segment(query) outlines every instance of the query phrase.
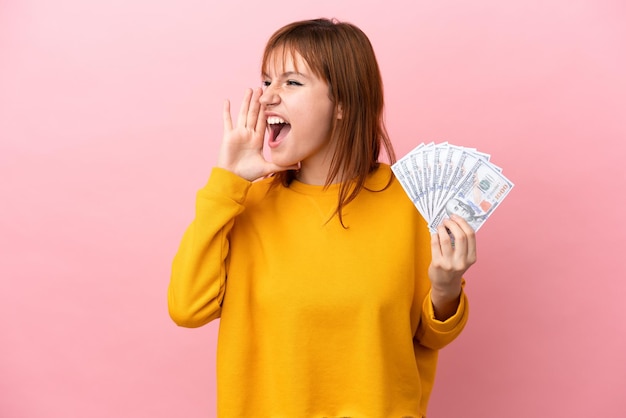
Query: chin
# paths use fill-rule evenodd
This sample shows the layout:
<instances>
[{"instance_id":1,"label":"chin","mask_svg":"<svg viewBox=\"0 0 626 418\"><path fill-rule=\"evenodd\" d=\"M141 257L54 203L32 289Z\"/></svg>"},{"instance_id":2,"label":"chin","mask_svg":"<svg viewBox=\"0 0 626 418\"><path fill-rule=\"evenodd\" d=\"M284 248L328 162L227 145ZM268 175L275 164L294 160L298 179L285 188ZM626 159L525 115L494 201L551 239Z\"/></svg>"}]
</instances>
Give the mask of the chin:
<instances>
[{"instance_id":1,"label":"chin","mask_svg":"<svg viewBox=\"0 0 626 418\"><path fill-rule=\"evenodd\" d=\"M298 164L299 166L300 160L291 158L284 158L286 157L279 155L274 154L276 153L271 153L271 160L273 163L283 167L286 167Z\"/></svg>"}]
</instances>

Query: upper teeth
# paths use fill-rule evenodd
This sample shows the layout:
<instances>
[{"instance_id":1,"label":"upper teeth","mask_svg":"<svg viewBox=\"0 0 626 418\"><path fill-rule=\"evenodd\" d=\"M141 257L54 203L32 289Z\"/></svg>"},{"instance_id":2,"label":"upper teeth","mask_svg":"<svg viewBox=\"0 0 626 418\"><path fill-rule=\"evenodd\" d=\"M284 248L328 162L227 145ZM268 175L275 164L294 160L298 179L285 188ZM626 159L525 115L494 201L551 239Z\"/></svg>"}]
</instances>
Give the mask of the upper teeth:
<instances>
[{"instance_id":1,"label":"upper teeth","mask_svg":"<svg viewBox=\"0 0 626 418\"><path fill-rule=\"evenodd\" d=\"M267 118L267 123L270 124L284 124L286 123L282 118L273 116Z\"/></svg>"}]
</instances>

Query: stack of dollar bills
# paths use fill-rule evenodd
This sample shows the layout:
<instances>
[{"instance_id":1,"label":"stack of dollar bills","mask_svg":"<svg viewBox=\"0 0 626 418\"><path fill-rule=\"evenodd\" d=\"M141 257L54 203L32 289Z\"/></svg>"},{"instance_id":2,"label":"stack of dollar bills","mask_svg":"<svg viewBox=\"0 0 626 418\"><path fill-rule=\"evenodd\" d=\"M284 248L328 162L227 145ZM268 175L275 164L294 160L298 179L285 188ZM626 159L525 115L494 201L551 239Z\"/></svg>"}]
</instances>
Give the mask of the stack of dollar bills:
<instances>
[{"instance_id":1,"label":"stack of dollar bills","mask_svg":"<svg viewBox=\"0 0 626 418\"><path fill-rule=\"evenodd\" d=\"M479 229L509 193L514 185L502 173L502 169L489 162L490 156L475 149L452 145L447 143L436 144L421 144L391 166L396 177L416 207L427 222L431 232L435 232L438 226L453 213L464 218L475 231Z\"/></svg>"}]
</instances>

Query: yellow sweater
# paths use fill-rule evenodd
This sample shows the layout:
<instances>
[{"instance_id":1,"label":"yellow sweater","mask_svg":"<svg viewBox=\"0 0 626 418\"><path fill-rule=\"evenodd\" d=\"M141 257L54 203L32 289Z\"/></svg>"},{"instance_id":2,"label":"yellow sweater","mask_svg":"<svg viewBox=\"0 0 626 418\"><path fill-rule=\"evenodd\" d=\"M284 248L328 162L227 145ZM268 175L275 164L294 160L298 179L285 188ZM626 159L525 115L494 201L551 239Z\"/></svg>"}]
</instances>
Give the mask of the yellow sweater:
<instances>
[{"instance_id":1,"label":"yellow sweater","mask_svg":"<svg viewBox=\"0 0 626 418\"><path fill-rule=\"evenodd\" d=\"M269 187L270 179L251 183L227 171L215 167L206 186L198 192L195 219L186 232L174 260L168 298L171 318L180 326L197 327L220 317L217 360L218 416L227 418L286 417L373 417L424 417L434 380L438 350L453 340L461 331L467 320L467 301L464 293L457 314L443 322L435 319L429 295L430 285L426 272L430 261L429 233L425 223L396 180L382 192L364 191L344 209L345 230L335 216L327 223L337 204L337 185L326 188L294 182L288 187ZM368 189L382 190L392 174L388 165L382 164L367 180Z\"/></svg>"}]
</instances>

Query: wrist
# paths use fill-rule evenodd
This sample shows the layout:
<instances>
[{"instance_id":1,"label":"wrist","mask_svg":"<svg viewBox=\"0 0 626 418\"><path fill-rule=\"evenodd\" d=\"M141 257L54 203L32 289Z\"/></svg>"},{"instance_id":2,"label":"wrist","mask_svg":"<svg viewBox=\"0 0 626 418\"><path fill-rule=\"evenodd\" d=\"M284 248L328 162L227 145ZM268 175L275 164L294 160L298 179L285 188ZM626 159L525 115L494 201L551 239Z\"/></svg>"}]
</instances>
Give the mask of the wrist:
<instances>
[{"instance_id":1,"label":"wrist","mask_svg":"<svg viewBox=\"0 0 626 418\"><path fill-rule=\"evenodd\" d=\"M455 314L460 303L462 290L461 286L455 286L443 289L432 287L430 295L431 301L436 319L442 321L446 320Z\"/></svg>"},{"instance_id":2,"label":"wrist","mask_svg":"<svg viewBox=\"0 0 626 418\"><path fill-rule=\"evenodd\" d=\"M445 286L439 286L431 285L431 298L436 301L444 303L456 300L458 300L462 290L461 283L457 284Z\"/></svg>"}]
</instances>

